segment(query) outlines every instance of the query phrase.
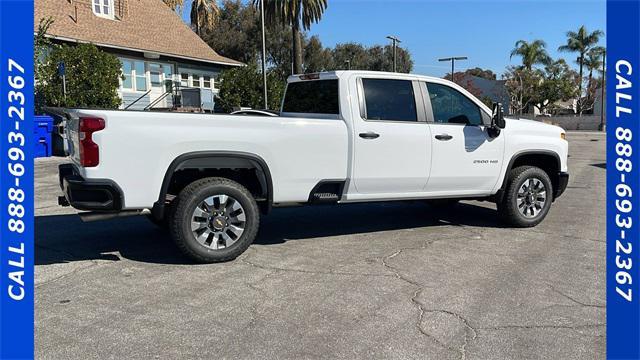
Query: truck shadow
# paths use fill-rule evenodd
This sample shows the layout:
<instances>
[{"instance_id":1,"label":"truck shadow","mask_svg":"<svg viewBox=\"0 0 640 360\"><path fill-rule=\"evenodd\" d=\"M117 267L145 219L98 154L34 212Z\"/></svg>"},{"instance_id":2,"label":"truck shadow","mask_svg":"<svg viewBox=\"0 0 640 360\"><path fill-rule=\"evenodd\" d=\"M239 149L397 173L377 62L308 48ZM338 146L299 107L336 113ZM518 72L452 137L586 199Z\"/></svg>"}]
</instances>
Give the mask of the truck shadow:
<instances>
[{"instance_id":1,"label":"truck shadow","mask_svg":"<svg viewBox=\"0 0 640 360\"><path fill-rule=\"evenodd\" d=\"M461 225L489 227L502 227L494 209L463 203L446 210L432 208L422 202L392 202L386 203L354 204L335 206L316 206L276 209L268 216L263 216L260 233L254 243L256 245L269 245L304 239L325 238L317 241L331 241L326 237L354 234L417 228ZM191 262L180 254L172 242L165 230L158 228L143 217L135 217L88 223L83 223L76 214L70 215L38 216L35 220L35 265L43 265L91 260L105 260L118 261L122 258L141 262L161 264L191 264Z\"/></svg>"}]
</instances>

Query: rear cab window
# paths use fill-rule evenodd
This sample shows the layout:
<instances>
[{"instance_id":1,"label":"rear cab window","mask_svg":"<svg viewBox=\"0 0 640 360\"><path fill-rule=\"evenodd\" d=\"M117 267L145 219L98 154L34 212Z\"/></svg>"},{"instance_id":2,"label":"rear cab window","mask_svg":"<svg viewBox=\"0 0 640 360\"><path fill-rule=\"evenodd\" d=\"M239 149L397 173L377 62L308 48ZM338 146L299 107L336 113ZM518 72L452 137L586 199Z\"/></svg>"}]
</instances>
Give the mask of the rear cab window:
<instances>
[{"instance_id":1,"label":"rear cab window","mask_svg":"<svg viewBox=\"0 0 640 360\"><path fill-rule=\"evenodd\" d=\"M339 86L338 79L328 79L326 80L307 80L294 82L290 82L287 87L282 107L282 113L305 114L332 115L332 118L336 118L340 113L340 109Z\"/></svg>"}]
</instances>

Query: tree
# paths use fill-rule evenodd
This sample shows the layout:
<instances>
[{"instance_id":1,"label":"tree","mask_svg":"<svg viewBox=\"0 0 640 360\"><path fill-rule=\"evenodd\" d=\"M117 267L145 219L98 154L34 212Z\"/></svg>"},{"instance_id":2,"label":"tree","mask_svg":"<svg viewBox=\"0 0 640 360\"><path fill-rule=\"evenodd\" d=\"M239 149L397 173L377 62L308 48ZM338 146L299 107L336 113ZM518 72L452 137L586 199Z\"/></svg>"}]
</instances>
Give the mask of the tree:
<instances>
[{"instance_id":1,"label":"tree","mask_svg":"<svg viewBox=\"0 0 640 360\"><path fill-rule=\"evenodd\" d=\"M223 56L246 63L257 61L261 47L260 40L259 15L255 7L245 5L239 0L223 0L221 4L217 19L212 28L200 35L206 43L218 53ZM267 45L271 44L268 40Z\"/></svg>"},{"instance_id":2,"label":"tree","mask_svg":"<svg viewBox=\"0 0 640 360\"><path fill-rule=\"evenodd\" d=\"M368 70L370 62L369 54L364 46L358 43L351 42L349 43L337 44L331 52L331 55L333 59L333 65L331 70L345 70L349 69L354 70Z\"/></svg>"},{"instance_id":3,"label":"tree","mask_svg":"<svg viewBox=\"0 0 640 360\"><path fill-rule=\"evenodd\" d=\"M464 73L470 75L490 80L496 80L497 78L496 74L491 70L487 69L484 69L477 67L471 69L467 69Z\"/></svg>"},{"instance_id":4,"label":"tree","mask_svg":"<svg viewBox=\"0 0 640 360\"><path fill-rule=\"evenodd\" d=\"M35 98L35 112L38 114L42 113L42 109L44 105L44 100L41 93L38 92L38 83L42 81L42 64L46 61L47 53L55 46L46 35L49 28L53 23L53 18L49 17L50 18L41 18L39 22L38 29L34 36L34 77L36 85Z\"/></svg>"},{"instance_id":5,"label":"tree","mask_svg":"<svg viewBox=\"0 0 640 360\"><path fill-rule=\"evenodd\" d=\"M176 11L180 10L184 5L184 0L163 0L163 1L171 10Z\"/></svg>"},{"instance_id":6,"label":"tree","mask_svg":"<svg viewBox=\"0 0 640 360\"><path fill-rule=\"evenodd\" d=\"M305 47L304 66L304 72L307 73L326 71L333 68L333 60L331 51L323 46L318 36L314 34L307 42Z\"/></svg>"},{"instance_id":7,"label":"tree","mask_svg":"<svg viewBox=\"0 0 640 360\"><path fill-rule=\"evenodd\" d=\"M268 21L273 24L279 23L285 26L290 26L292 30L292 46L293 68L294 73L303 73L303 66L302 30L310 30L311 24L319 21L327 7L327 0L264 0L265 14ZM259 5L261 0L254 0L255 5Z\"/></svg>"},{"instance_id":8,"label":"tree","mask_svg":"<svg viewBox=\"0 0 640 360\"><path fill-rule=\"evenodd\" d=\"M577 32L569 31L566 33L567 43L558 48L558 51L578 53L578 57L577 62L579 66L578 89L578 113L582 114L582 104L583 74L583 69L585 61L585 57L589 50L599 43L600 39L604 34L602 31L598 30L591 32L588 31L584 25L579 28Z\"/></svg>"},{"instance_id":9,"label":"tree","mask_svg":"<svg viewBox=\"0 0 640 360\"><path fill-rule=\"evenodd\" d=\"M505 85L511 99L511 113L517 113L521 114L525 113L529 113L531 108L538 99L537 94L537 89L542 80L542 72L537 69L528 69L525 67L509 66L502 77L506 80Z\"/></svg>"},{"instance_id":10,"label":"tree","mask_svg":"<svg viewBox=\"0 0 640 360\"><path fill-rule=\"evenodd\" d=\"M203 30L208 30L212 28L220 11L217 4L216 0L193 0L192 3L190 15L190 20L192 25L195 29L196 33L200 36Z\"/></svg>"},{"instance_id":11,"label":"tree","mask_svg":"<svg viewBox=\"0 0 640 360\"><path fill-rule=\"evenodd\" d=\"M120 105L121 101L118 95L119 79L123 79L120 61L115 56L100 50L93 44L80 44L73 46L65 45L54 47L44 61L37 64L39 77L36 86L36 98L41 100L43 105L59 107L80 107L114 109ZM58 73L58 67L59 63L64 63L66 71L66 85L67 93L64 97L62 80Z\"/></svg>"},{"instance_id":12,"label":"tree","mask_svg":"<svg viewBox=\"0 0 640 360\"><path fill-rule=\"evenodd\" d=\"M590 49L586 56L584 60L584 65L589 72L588 76L587 87L586 102L590 104L584 107L592 107L595 96L595 92L598 88L597 84L595 84L593 76L594 71L601 72L603 64L605 52L605 47L597 46Z\"/></svg>"},{"instance_id":13,"label":"tree","mask_svg":"<svg viewBox=\"0 0 640 360\"><path fill-rule=\"evenodd\" d=\"M217 101L221 106L225 112L230 112L241 107L248 107L256 109L263 108L262 72L256 63L251 63L246 66L231 69L223 71L219 79L220 83L220 92ZM284 83L276 72L270 70L267 75L269 107L271 109L279 109L284 89Z\"/></svg>"},{"instance_id":14,"label":"tree","mask_svg":"<svg viewBox=\"0 0 640 360\"><path fill-rule=\"evenodd\" d=\"M550 62L550 58L546 50L546 43L541 40L535 40L530 43L524 40L520 40L516 42L515 46L510 55L510 59L514 56L521 56L523 65L528 70L532 70L533 65L540 64L545 65Z\"/></svg>"},{"instance_id":15,"label":"tree","mask_svg":"<svg viewBox=\"0 0 640 360\"><path fill-rule=\"evenodd\" d=\"M560 59L547 65L543 73L542 80L534 89L534 104L539 109L540 113L544 113L546 109L559 101L566 101L572 99L575 95L577 91L575 83L578 76L568 65L564 59Z\"/></svg>"}]
</instances>

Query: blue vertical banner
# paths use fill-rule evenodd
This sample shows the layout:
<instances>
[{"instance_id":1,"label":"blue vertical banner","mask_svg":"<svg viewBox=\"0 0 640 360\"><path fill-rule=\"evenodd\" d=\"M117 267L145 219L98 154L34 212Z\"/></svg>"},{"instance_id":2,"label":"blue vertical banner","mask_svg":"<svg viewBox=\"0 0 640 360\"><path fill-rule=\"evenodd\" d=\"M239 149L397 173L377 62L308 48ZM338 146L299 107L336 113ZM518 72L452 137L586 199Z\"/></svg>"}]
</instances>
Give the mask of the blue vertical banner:
<instances>
[{"instance_id":1,"label":"blue vertical banner","mask_svg":"<svg viewBox=\"0 0 640 360\"><path fill-rule=\"evenodd\" d=\"M628 0L609 0L607 6L607 178L607 359L640 359L640 220L640 108L638 107L640 99L640 2Z\"/></svg>"},{"instance_id":2,"label":"blue vertical banner","mask_svg":"<svg viewBox=\"0 0 640 360\"><path fill-rule=\"evenodd\" d=\"M0 0L0 189L0 359L32 359L34 355L34 225L33 213L34 205L33 159L34 145L32 141L34 108L33 103L34 78L33 69L33 55L34 13L33 0Z\"/></svg>"}]
</instances>

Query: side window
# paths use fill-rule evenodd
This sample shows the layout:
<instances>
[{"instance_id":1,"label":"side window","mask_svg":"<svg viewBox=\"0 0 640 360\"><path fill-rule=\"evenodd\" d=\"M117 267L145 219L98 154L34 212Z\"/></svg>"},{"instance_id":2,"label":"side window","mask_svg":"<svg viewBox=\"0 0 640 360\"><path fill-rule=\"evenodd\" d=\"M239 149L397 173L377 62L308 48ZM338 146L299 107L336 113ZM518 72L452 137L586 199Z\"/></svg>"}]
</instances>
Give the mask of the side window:
<instances>
[{"instance_id":1,"label":"side window","mask_svg":"<svg viewBox=\"0 0 640 360\"><path fill-rule=\"evenodd\" d=\"M405 80L375 79L362 79L365 103L366 119L371 120L406 121L417 121L417 116L416 105L412 82Z\"/></svg>"},{"instance_id":2,"label":"side window","mask_svg":"<svg viewBox=\"0 0 640 360\"><path fill-rule=\"evenodd\" d=\"M448 86L432 83L427 83L427 87L433 111L434 119L434 123L464 124L465 125L482 125L483 122L480 108L470 99L458 91Z\"/></svg>"},{"instance_id":3,"label":"side window","mask_svg":"<svg viewBox=\"0 0 640 360\"><path fill-rule=\"evenodd\" d=\"M122 67L124 78L122 81L122 88L132 90L133 88L133 64L131 61L125 60L121 60L123 65Z\"/></svg>"}]
</instances>

